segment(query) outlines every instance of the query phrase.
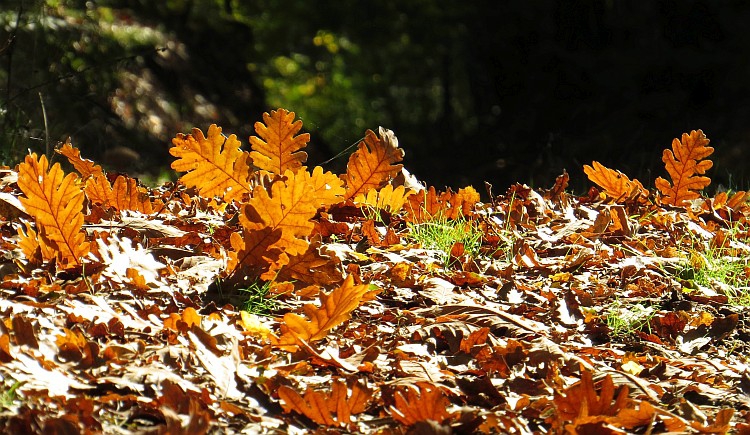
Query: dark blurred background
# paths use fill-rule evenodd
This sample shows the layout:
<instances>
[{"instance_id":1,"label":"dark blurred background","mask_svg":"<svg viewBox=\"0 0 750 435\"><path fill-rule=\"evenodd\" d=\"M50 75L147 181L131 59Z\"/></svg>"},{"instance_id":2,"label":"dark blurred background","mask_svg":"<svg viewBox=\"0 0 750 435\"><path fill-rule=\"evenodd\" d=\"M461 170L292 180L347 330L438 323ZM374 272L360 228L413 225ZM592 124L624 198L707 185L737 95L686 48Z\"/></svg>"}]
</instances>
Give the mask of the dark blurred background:
<instances>
[{"instance_id":1,"label":"dark blurred background","mask_svg":"<svg viewBox=\"0 0 750 435\"><path fill-rule=\"evenodd\" d=\"M493 183L497 194L516 181L547 188L565 168L571 175L572 188L580 192L589 185L580 167L596 159L649 185L664 172L660 154L674 138L693 129L703 129L715 147L712 185L746 189L750 184L746 162L750 146L750 3L743 1L691 1L553 0L448 2L441 0L378 1L366 0L271 1L217 0L120 1L4 0L0 10L0 147L4 164L16 164L29 149L44 152L69 136L87 157L155 179L170 177L168 147L174 134L216 123L245 142L263 111L280 107L296 112L312 136L310 165L326 161L361 138L365 130L384 126L395 131L406 153L405 166L429 185L461 187L471 183L481 191L483 180ZM325 165L340 172L349 154Z\"/></svg>"}]
</instances>

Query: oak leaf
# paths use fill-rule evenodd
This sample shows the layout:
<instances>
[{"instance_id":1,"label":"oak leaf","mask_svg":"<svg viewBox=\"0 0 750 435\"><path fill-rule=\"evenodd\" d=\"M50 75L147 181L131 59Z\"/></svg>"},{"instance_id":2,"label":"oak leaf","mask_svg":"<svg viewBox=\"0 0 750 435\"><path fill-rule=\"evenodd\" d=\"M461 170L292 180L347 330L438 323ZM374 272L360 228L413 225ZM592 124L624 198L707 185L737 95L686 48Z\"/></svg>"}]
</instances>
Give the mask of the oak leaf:
<instances>
[{"instance_id":1,"label":"oak leaf","mask_svg":"<svg viewBox=\"0 0 750 435\"><path fill-rule=\"evenodd\" d=\"M346 191L343 185L343 180L331 172L324 172L320 166L316 166L311 175L306 172L302 172L302 176L310 176L304 179L305 182L309 182L312 187L312 195L317 202L317 207L329 206L341 202Z\"/></svg>"},{"instance_id":2,"label":"oak leaf","mask_svg":"<svg viewBox=\"0 0 750 435\"><path fill-rule=\"evenodd\" d=\"M209 127L207 138L200 129L194 128L190 135L178 134L172 141L174 146L169 150L170 154L178 158L172 163L171 167L178 172L188 172L179 179L186 186L196 188L201 196L209 198L215 196L222 197L227 203L235 199L239 200L246 193L250 193L250 186L249 181L252 171L249 162L249 153L240 150L240 144L235 135L225 136L221 133L222 129L214 124Z\"/></svg>"},{"instance_id":3,"label":"oak leaf","mask_svg":"<svg viewBox=\"0 0 750 435\"><path fill-rule=\"evenodd\" d=\"M58 153L66 157L70 163L81 176L84 179L96 174L102 174L103 172L101 166L90 160L81 158L80 150L72 146L69 138L62 147L55 150Z\"/></svg>"},{"instance_id":4,"label":"oak leaf","mask_svg":"<svg viewBox=\"0 0 750 435\"><path fill-rule=\"evenodd\" d=\"M320 201L313 193L313 186L310 182L310 176L306 171L294 172L288 170L284 173L284 178L276 181L270 186L270 194L264 186L256 186L253 191L253 196L244 207L239 219L242 226L250 231L268 228L274 230L281 229L281 236L277 245L289 255L295 255L306 251L308 243L305 239L313 231L314 223L310 220L316 215Z\"/></svg>"},{"instance_id":5,"label":"oak leaf","mask_svg":"<svg viewBox=\"0 0 750 435\"><path fill-rule=\"evenodd\" d=\"M262 279L274 279L277 281L289 281L293 280L307 284L314 284L326 286L339 283L343 280L342 273L340 269L340 260L334 256L326 256L321 254L319 250L322 245L320 241L318 240L309 245L307 249L304 253L292 256L282 253L281 256L286 258L285 264L277 271L272 270L273 276L261 276Z\"/></svg>"},{"instance_id":6,"label":"oak leaf","mask_svg":"<svg viewBox=\"0 0 750 435\"><path fill-rule=\"evenodd\" d=\"M309 418L316 423L328 426L345 426L351 424L351 416L364 412L373 393L367 386L360 382L350 381L348 386L341 378L334 381L330 392L316 391L308 387L303 397L289 386L280 386L277 393L282 400L282 407L286 413L293 411Z\"/></svg>"},{"instance_id":7,"label":"oak leaf","mask_svg":"<svg viewBox=\"0 0 750 435\"><path fill-rule=\"evenodd\" d=\"M264 228L252 231L244 230L240 233L232 233L230 237L230 243L232 247L228 254L227 272L234 276L229 280L233 285L244 281L249 278L257 277L269 269L271 265L279 263L279 257L282 251L276 247L282 235L282 229ZM279 268L284 264L278 264Z\"/></svg>"},{"instance_id":8,"label":"oak leaf","mask_svg":"<svg viewBox=\"0 0 750 435\"><path fill-rule=\"evenodd\" d=\"M288 170L296 171L300 169L307 158L307 153L299 150L305 147L311 136L307 133L295 136L302 128L302 121L293 122L295 117L295 113L280 109L263 114L264 123L256 122L254 126L258 136L250 136L250 142L252 150L250 154L253 164L259 168L281 176Z\"/></svg>"},{"instance_id":9,"label":"oak leaf","mask_svg":"<svg viewBox=\"0 0 750 435\"><path fill-rule=\"evenodd\" d=\"M88 199L93 203L113 208L118 211L127 210L137 211L146 214L152 214L154 210L153 205L149 197L146 189L138 185L137 180L119 174L112 185L103 173L94 173L86 182L84 190Z\"/></svg>"},{"instance_id":10,"label":"oak leaf","mask_svg":"<svg viewBox=\"0 0 750 435\"><path fill-rule=\"evenodd\" d=\"M362 205L384 210L393 213L397 213L403 206L409 196L416 193L410 189L407 190L404 186L400 186L394 189L393 185L389 184L379 190L371 189L365 194L359 194L354 200L355 205Z\"/></svg>"},{"instance_id":11,"label":"oak leaf","mask_svg":"<svg viewBox=\"0 0 750 435\"><path fill-rule=\"evenodd\" d=\"M415 386L409 386L404 390L396 392L394 396L394 405L389 407L390 414L398 422L407 426L411 426L419 422L431 420L441 424L453 417L446 409L450 402L441 392L439 388L427 382L417 382Z\"/></svg>"},{"instance_id":12,"label":"oak leaf","mask_svg":"<svg viewBox=\"0 0 750 435\"><path fill-rule=\"evenodd\" d=\"M82 211L84 195L75 174L64 174L58 162L48 171L48 161L43 154L38 160L35 153L26 157L24 162L19 165L18 185L25 196L20 199L28 214L35 219L38 235L43 243L53 248L58 265L64 268L81 264L82 259L89 251L89 245L82 230L84 218ZM41 249L43 261L51 260L50 250ZM21 238L21 244L29 244L24 238L29 236L19 231Z\"/></svg>"},{"instance_id":13,"label":"oak leaf","mask_svg":"<svg viewBox=\"0 0 750 435\"><path fill-rule=\"evenodd\" d=\"M632 401L628 397L628 386L622 386L616 396L613 381L611 375L607 375L604 379L599 393L595 390L591 372L583 370L580 382L565 390L563 394L556 393L554 399L559 419L576 423L592 422L591 417L613 417L609 419L600 419L604 421L616 420L617 412L630 407Z\"/></svg>"},{"instance_id":14,"label":"oak leaf","mask_svg":"<svg viewBox=\"0 0 750 435\"><path fill-rule=\"evenodd\" d=\"M662 160L671 179L672 183L661 177L655 179L655 186L663 193L662 203L675 206L685 206L685 201L700 198L699 192L710 184L711 179L702 175L713 166L712 160L705 160L715 149L706 145L710 142L701 130L693 131L689 134L683 133L681 140L675 138L672 143L672 149L664 149Z\"/></svg>"},{"instance_id":15,"label":"oak leaf","mask_svg":"<svg viewBox=\"0 0 750 435\"><path fill-rule=\"evenodd\" d=\"M354 285L353 275L349 275L340 287L327 294L322 293L319 295L320 307L310 304L303 305L304 317L294 313L286 313L280 326L281 335L275 340L275 344L289 351L295 351L297 340L301 339L308 342L320 340L326 336L330 330L347 321L351 316L351 312L357 308L363 301L371 299L379 290L372 291L368 284Z\"/></svg>"},{"instance_id":16,"label":"oak leaf","mask_svg":"<svg viewBox=\"0 0 750 435\"><path fill-rule=\"evenodd\" d=\"M473 187L469 186L458 190L458 192L453 192L450 188L445 191L438 194L433 185L418 194L409 196L405 207L407 214L407 221L415 223L420 223L429 221L435 218L456 219L462 216L467 216L471 214L473 208L480 198L479 195Z\"/></svg>"},{"instance_id":17,"label":"oak leaf","mask_svg":"<svg viewBox=\"0 0 750 435\"><path fill-rule=\"evenodd\" d=\"M584 165L584 170L590 181L596 184L604 190L605 194L611 198L616 202L623 202L636 199L640 197L644 198L648 196L648 192L637 179L630 180L626 175L619 171L608 168L596 161L592 161L592 166Z\"/></svg>"},{"instance_id":18,"label":"oak leaf","mask_svg":"<svg viewBox=\"0 0 750 435\"><path fill-rule=\"evenodd\" d=\"M402 164L396 164L403 159L404 151L398 147L398 141L393 132L382 127L379 129L380 139L372 130L367 130L364 140L359 143L358 148L350 157L347 166L347 173L342 177L346 185L345 199L355 198L358 194L364 194L371 189L378 189L389 180L395 177L402 169Z\"/></svg>"}]
</instances>

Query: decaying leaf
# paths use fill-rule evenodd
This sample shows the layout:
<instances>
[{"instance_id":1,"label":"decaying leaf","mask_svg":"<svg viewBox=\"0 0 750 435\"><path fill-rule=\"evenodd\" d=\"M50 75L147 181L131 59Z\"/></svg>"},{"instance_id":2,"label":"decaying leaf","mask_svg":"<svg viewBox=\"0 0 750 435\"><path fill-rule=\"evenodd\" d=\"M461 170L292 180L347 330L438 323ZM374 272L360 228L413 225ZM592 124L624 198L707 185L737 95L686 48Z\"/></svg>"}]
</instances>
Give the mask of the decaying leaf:
<instances>
[{"instance_id":1,"label":"decaying leaf","mask_svg":"<svg viewBox=\"0 0 750 435\"><path fill-rule=\"evenodd\" d=\"M710 178L702 175L714 165L712 161L706 159L715 149L707 146L709 141L701 130L693 131L689 134L683 133L681 140L675 138L672 143L672 149L664 149L662 160L672 181L671 183L660 176L655 181L655 185L663 194L662 203L675 206L684 206L686 201L699 198L699 192L710 184Z\"/></svg>"},{"instance_id":2,"label":"decaying leaf","mask_svg":"<svg viewBox=\"0 0 750 435\"><path fill-rule=\"evenodd\" d=\"M263 114L263 123L255 122L255 129L258 135L250 137L251 151L250 156L254 165L273 174L282 175L288 170L295 172L300 169L307 158L307 154L302 150L310 139L310 135L306 133L295 136L302 128L302 120L294 122L295 114L284 109L279 109Z\"/></svg>"},{"instance_id":3,"label":"decaying leaf","mask_svg":"<svg viewBox=\"0 0 750 435\"><path fill-rule=\"evenodd\" d=\"M290 387L282 386L278 389L278 394L282 401L282 405L286 413L293 411L309 418L316 423L328 426L348 426L351 422L351 416L359 414L365 411L373 393L366 385L353 379L347 384L343 379L337 379L332 383L331 392L323 392L308 388L303 397Z\"/></svg>"},{"instance_id":4,"label":"decaying leaf","mask_svg":"<svg viewBox=\"0 0 750 435\"><path fill-rule=\"evenodd\" d=\"M432 421L441 424L449 420L455 416L446 409L450 403L437 387L427 382L419 382L414 386L409 386L397 392L394 397L395 404L389 408L389 412L396 421L407 426L411 426L419 422Z\"/></svg>"},{"instance_id":5,"label":"decaying leaf","mask_svg":"<svg viewBox=\"0 0 750 435\"><path fill-rule=\"evenodd\" d=\"M213 124L209 127L207 138L200 129L195 128L190 135L178 134L172 141L174 146L168 151L177 158L170 167L179 172L188 172L179 179L187 186L196 188L201 195L208 198L219 196L228 202L241 199L244 194L250 193L250 187L249 180L252 173L250 166L249 153L240 150L240 144L235 135L224 136L220 127Z\"/></svg>"}]
</instances>

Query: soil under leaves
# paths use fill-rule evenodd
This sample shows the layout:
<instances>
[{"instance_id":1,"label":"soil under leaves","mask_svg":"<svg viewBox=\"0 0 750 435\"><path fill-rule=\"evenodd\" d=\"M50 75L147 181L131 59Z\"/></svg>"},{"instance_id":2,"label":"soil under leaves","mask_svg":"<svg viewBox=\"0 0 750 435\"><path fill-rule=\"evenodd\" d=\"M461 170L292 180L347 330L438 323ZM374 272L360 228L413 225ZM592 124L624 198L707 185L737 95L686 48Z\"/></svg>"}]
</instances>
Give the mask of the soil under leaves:
<instances>
[{"instance_id":1,"label":"soil under leaves","mask_svg":"<svg viewBox=\"0 0 750 435\"><path fill-rule=\"evenodd\" d=\"M701 283L696 277L709 253L731 263L748 254L746 205L727 207L725 197L701 198L685 208L660 205L656 197L611 198L594 188L584 197L565 193L566 174L548 191L519 185L472 207L464 218L483 236L477 253L456 242L445 252L427 247L411 238L406 211L390 213L342 203L319 211L311 239L321 261L310 266L309 283L300 275L243 290L223 281L231 235L242 231L237 203L218 204L177 183L149 190L149 197L164 204L159 213L116 212L90 206L84 227L94 252L82 268L57 271L52 263L32 268L18 250L18 229L28 217L12 198L20 195L13 171L7 170L0 197L4 259L0 301L0 373L2 380L0 426L4 433L470 433L750 433L747 307L731 303L743 288L734 281ZM312 325L319 300L335 305L347 302L320 296L317 282L329 296L342 287L343 276L376 291L320 338L279 344L280 331L290 329L288 313L306 313ZM260 292L272 309L265 315L240 313L249 291Z\"/></svg>"}]
</instances>

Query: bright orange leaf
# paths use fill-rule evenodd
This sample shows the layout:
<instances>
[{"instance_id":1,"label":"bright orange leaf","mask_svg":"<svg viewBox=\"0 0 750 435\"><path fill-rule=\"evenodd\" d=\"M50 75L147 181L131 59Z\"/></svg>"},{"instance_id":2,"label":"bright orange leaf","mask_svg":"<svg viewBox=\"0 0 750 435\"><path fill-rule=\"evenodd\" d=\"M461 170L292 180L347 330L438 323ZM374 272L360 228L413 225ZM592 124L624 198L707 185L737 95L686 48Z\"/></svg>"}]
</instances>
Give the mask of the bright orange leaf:
<instances>
[{"instance_id":1,"label":"bright orange leaf","mask_svg":"<svg viewBox=\"0 0 750 435\"><path fill-rule=\"evenodd\" d=\"M302 128L302 121L293 122L295 117L295 113L280 109L263 114L264 123L256 122L255 129L258 135L249 137L252 150L250 156L254 165L273 174L282 175L288 170L295 172L300 169L307 158L307 154L300 150L305 147L311 136L307 133L295 136Z\"/></svg>"},{"instance_id":2,"label":"bright orange leaf","mask_svg":"<svg viewBox=\"0 0 750 435\"><path fill-rule=\"evenodd\" d=\"M288 169L285 173L285 180L278 180L271 185L270 192L263 186L256 186L253 192L253 196L240 215L240 223L248 230L258 230L263 228L280 229L282 234L278 244L288 255L304 253L309 243L304 239L312 232L314 225L311 220L317 212L319 201L313 194L313 189L309 175L306 171L294 172Z\"/></svg>"},{"instance_id":3,"label":"bright orange leaf","mask_svg":"<svg viewBox=\"0 0 750 435\"><path fill-rule=\"evenodd\" d=\"M127 210L137 211L145 214L149 214L153 213L153 205L149 197L146 189L138 185L137 180L119 174L112 186L106 176L102 173L95 173L86 181L85 190L87 198L93 203L102 205L113 208L118 211Z\"/></svg>"},{"instance_id":4,"label":"bright orange leaf","mask_svg":"<svg viewBox=\"0 0 750 435\"><path fill-rule=\"evenodd\" d=\"M347 166L347 173L342 177L346 184L346 190L345 199L353 198L361 194L365 194L368 190L380 188L384 183L393 178L401 171L402 165L396 164L403 159L404 151L398 147L398 142L393 132L381 127L379 131L380 139L372 130L367 130L364 140L359 143L358 150L351 155Z\"/></svg>"},{"instance_id":5,"label":"bright orange leaf","mask_svg":"<svg viewBox=\"0 0 750 435\"><path fill-rule=\"evenodd\" d=\"M350 381L348 386L341 378L334 381L330 392L315 391L311 388L307 389L303 397L289 386L280 386L277 393L282 400L282 407L286 413L293 411L305 416L319 424L329 426L345 426L351 423L351 416L364 412L373 393L367 386L360 382Z\"/></svg>"},{"instance_id":6,"label":"bright orange leaf","mask_svg":"<svg viewBox=\"0 0 750 435\"><path fill-rule=\"evenodd\" d=\"M28 214L35 218L38 235L44 243L54 248L57 263L63 268L81 264L82 259L89 251L89 245L82 230L84 218L82 211L84 195L76 175L71 173L65 176L59 164L54 164L48 173L48 162L44 154L37 160L36 153L26 157L24 162L19 165L18 185L25 196L20 199ZM50 260L49 251L42 249L43 260ZM23 245L26 234L19 232Z\"/></svg>"},{"instance_id":7,"label":"bright orange leaf","mask_svg":"<svg viewBox=\"0 0 750 435\"><path fill-rule=\"evenodd\" d=\"M83 159L80 154L80 150L71 145L70 138L62 147L55 150L58 153L66 157L70 163L81 176L81 177L85 179L93 175L103 173L101 166L96 164L92 161L87 159Z\"/></svg>"},{"instance_id":8,"label":"bright orange leaf","mask_svg":"<svg viewBox=\"0 0 750 435\"><path fill-rule=\"evenodd\" d=\"M702 175L713 166L712 160L704 160L714 151L714 147L708 147L709 140L701 130L694 131L689 134L683 133L681 141L675 138L672 143L672 150L664 150L662 159L673 183L659 176L655 181L655 186L663 193L662 203L677 206L685 206L685 201L700 198L699 192L710 184L711 179Z\"/></svg>"},{"instance_id":9,"label":"bright orange leaf","mask_svg":"<svg viewBox=\"0 0 750 435\"><path fill-rule=\"evenodd\" d=\"M410 386L403 390L397 392L394 396L395 405L389 407L389 412L396 421L407 426L411 426L419 422L431 420L441 424L447 420L451 419L454 415L450 413L446 409L450 402L441 392L439 388L427 382L419 382L414 386Z\"/></svg>"},{"instance_id":10,"label":"bright orange leaf","mask_svg":"<svg viewBox=\"0 0 750 435\"><path fill-rule=\"evenodd\" d=\"M648 197L648 192L639 181L635 179L631 180L622 172L608 168L596 161L592 161L592 166L584 165L584 171L590 180L603 189L606 195L618 202L623 202L641 197Z\"/></svg>"},{"instance_id":11,"label":"bright orange leaf","mask_svg":"<svg viewBox=\"0 0 750 435\"><path fill-rule=\"evenodd\" d=\"M466 216L470 215L474 206L481 199L477 191L471 186L459 189L458 192L453 192L450 188L445 191L438 194L432 185L429 188L417 194L412 195L407 198L407 202L405 206L408 221L418 223L425 222L437 217L448 219L455 219L461 216Z\"/></svg>"},{"instance_id":12,"label":"bright orange leaf","mask_svg":"<svg viewBox=\"0 0 750 435\"><path fill-rule=\"evenodd\" d=\"M214 124L209 127L208 137L204 137L202 130L195 128L190 135L178 134L172 141L174 146L168 151L177 158L170 167L179 172L188 172L179 179L187 186L197 188L201 196L209 198L215 196L221 197L227 202L240 199L246 193L250 193L249 179L252 173L249 162L249 153L240 150L240 144L235 135L225 136L221 133L221 128Z\"/></svg>"},{"instance_id":13,"label":"bright orange leaf","mask_svg":"<svg viewBox=\"0 0 750 435\"><path fill-rule=\"evenodd\" d=\"M312 304L306 304L303 308L304 317L294 313L286 313L283 318L283 322L280 326L281 334L274 344L281 346L286 350L293 351L297 348L296 343L298 338L308 342L320 340L326 336L330 330L347 321L351 316L351 312L357 308L361 303L379 290L371 291L369 284L355 285L353 276L349 274L342 285L328 294L321 293L319 297L321 303L319 307Z\"/></svg>"}]
</instances>

